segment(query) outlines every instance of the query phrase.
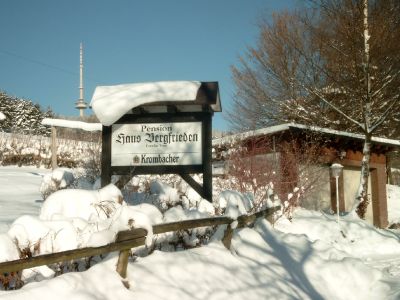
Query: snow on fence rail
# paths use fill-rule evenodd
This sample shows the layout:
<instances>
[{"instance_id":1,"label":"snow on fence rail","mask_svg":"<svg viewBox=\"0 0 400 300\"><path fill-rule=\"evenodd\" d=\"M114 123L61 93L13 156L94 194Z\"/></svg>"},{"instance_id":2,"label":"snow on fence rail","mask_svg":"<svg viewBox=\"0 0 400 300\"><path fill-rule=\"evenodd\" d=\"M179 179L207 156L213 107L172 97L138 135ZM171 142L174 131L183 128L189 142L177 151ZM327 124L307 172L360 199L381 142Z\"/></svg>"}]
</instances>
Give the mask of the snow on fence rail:
<instances>
[{"instance_id":1,"label":"snow on fence rail","mask_svg":"<svg viewBox=\"0 0 400 300\"><path fill-rule=\"evenodd\" d=\"M122 231L117 234L116 241L112 243L103 246L83 248L48 254L10 261L0 263L0 273L13 272L38 266L50 264L103 254L115 251L120 251L117 267L117 272L125 279L127 275L127 268L129 253L129 249L144 245L147 234L146 230L141 228L137 228L132 230ZM268 219L272 217L273 213L279 210L280 206L269 208L250 215L241 215L235 220L228 217L215 217L187 220L154 225L153 228L153 233L158 234L175 231L207 226L228 225L222 241L226 248L230 249L231 240L233 232L233 228L232 223L237 222L236 228L241 228L252 225L256 219L261 217ZM123 280L124 285L128 284Z\"/></svg>"},{"instance_id":2,"label":"snow on fence rail","mask_svg":"<svg viewBox=\"0 0 400 300\"><path fill-rule=\"evenodd\" d=\"M54 119L46 118L42 120L42 125L44 125L56 127L62 127L74 129L79 129L87 131L102 131L102 124L100 123L90 123L78 121L74 121L61 119Z\"/></svg>"}]
</instances>

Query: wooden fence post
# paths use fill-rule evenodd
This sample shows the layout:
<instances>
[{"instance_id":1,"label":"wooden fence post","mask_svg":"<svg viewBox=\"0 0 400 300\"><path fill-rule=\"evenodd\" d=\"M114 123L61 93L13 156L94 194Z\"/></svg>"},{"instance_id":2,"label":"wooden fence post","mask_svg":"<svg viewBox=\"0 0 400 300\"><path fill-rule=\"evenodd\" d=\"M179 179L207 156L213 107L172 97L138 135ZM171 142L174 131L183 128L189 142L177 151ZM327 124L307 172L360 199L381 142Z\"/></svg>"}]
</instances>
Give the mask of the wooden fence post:
<instances>
[{"instance_id":1,"label":"wooden fence post","mask_svg":"<svg viewBox=\"0 0 400 300\"><path fill-rule=\"evenodd\" d=\"M130 286L127 278L127 269L129 258L130 253L130 249L122 249L119 254L116 270L122 278L122 283L128 290ZM123 242L140 240L143 241L142 246L145 242L145 238L147 235L147 230L140 228L135 228L128 231L123 231L118 233L116 238L116 242Z\"/></svg>"},{"instance_id":2,"label":"wooden fence post","mask_svg":"<svg viewBox=\"0 0 400 300\"><path fill-rule=\"evenodd\" d=\"M129 257L130 250L122 250L120 252L117 264L117 266L116 270L123 279L122 282L124 286L128 289L129 289L129 282L126 280L127 276L127 268Z\"/></svg>"},{"instance_id":3,"label":"wooden fence post","mask_svg":"<svg viewBox=\"0 0 400 300\"><path fill-rule=\"evenodd\" d=\"M239 229L245 227L250 227L254 226L254 222L259 218L264 218L272 224L273 224L274 220L274 212L280 210L280 206L276 207L268 208L266 209L250 215L242 215L237 218L237 225L235 228ZM233 230L232 225L233 220L228 225L223 237L222 242L227 249L230 249L231 245L231 242L233 235L234 228Z\"/></svg>"},{"instance_id":4,"label":"wooden fence post","mask_svg":"<svg viewBox=\"0 0 400 300\"><path fill-rule=\"evenodd\" d=\"M52 170L56 169L57 167L57 139L56 141L57 135L57 131L55 126L52 126L51 129L51 149L52 155L51 160Z\"/></svg>"},{"instance_id":5,"label":"wooden fence post","mask_svg":"<svg viewBox=\"0 0 400 300\"><path fill-rule=\"evenodd\" d=\"M222 240L223 245L229 250L231 246L231 242L233 234L233 230L230 223L228 225L225 231L224 236Z\"/></svg>"}]
</instances>

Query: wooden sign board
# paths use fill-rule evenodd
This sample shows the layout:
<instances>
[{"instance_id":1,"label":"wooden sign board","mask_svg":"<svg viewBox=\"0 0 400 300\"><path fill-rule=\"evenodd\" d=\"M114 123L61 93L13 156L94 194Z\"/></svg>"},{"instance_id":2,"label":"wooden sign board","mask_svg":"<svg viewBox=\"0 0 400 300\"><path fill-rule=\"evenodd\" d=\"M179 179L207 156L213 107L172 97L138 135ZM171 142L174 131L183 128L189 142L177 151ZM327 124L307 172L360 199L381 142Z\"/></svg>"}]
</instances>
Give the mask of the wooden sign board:
<instances>
[{"instance_id":1,"label":"wooden sign board","mask_svg":"<svg viewBox=\"0 0 400 300\"><path fill-rule=\"evenodd\" d=\"M112 124L111 166L157 166L180 165L202 165L202 130L201 122L176 122L172 123L153 123L131 124Z\"/></svg>"}]
</instances>

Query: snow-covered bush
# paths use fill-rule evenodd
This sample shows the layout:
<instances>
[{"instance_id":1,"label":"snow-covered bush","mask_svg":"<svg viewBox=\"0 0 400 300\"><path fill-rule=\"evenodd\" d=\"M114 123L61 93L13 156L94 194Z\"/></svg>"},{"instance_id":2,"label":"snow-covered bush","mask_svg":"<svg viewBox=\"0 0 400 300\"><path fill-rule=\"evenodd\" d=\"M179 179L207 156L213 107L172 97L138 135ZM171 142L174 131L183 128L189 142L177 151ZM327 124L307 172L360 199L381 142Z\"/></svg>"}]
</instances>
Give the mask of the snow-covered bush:
<instances>
[{"instance_id":1,"label":"snow-covered bush","mask_svg":"<svg viewBox=\"0 0 400 300\"><path fill-rule=\"evenodd\" d=\"M251 199L248 195L233 191L228 191L218 194L214 191L214 203L210 203L199 195L184 181L178 175L143 175L121 180L121 176L113 176L112 181L126 183L122 191L112 184L101 189L93 190L92 179L88 180L87 171L79 168L75 169L59 168L43 178L41 191L47 197L43 204L39 218L24 216L14 222L10 229L9 234L15 242L22 256L26 257L84 247L94 247L113 242L119 231L135 228L144 228L149 232L145 247L139 247L134 249L133 255L146 255L156 249L165 251L191 248L208 243L216 228L210 227L197 228L171 233L152 235L152 225L165 222L174 222L188 219L205 218L219 214L225 214L233 218L252 211L253 204ZM61 265L50 266L50 272L47 268L38 277L29 271L22 277L28 280L39 280L68 270L83 270L100 258L96 257ZM200 176L194 176L195 180L202 182ZM123 196L128 205L121 201Z\"/></svg>"},{"instance_id":2,"label":"snow-covered bush","mask_svg":"<svg viewBox=\"0 0 400 300\"><path fill-rule=\"evenodd\" d=\"M84 220L89 221L96 219L107 219L115 210L117 205L121 205L123 201L122 194L119 189L112 184L110 184L99 190L68 189L60 190L50 195L43 204L40 215L40 219L45 220L49 220L69 218L80 218Z\"/></svg>"},{"instance_id":3,"label":"snow-covered bush","mask_svg":"<svg viewBox=\"0 0 400 300\"><path fill-rule=\"evenodd\" d=\"M45 199L51 194L61 189L69 188L88 189L88 190L100 188L100 186L95 185L98 178L97 171L92 169L77 168L73 169L65 168L58 168L49 173L43 176L42 182L40 187L40 191L44 199Z\"/></svg>"},{"instance_id":4,"label":"snow-covered bush","mask_svg":"<svg viewBox=\"0 0 400 300\"><path fill-rule=\"evenodd\" d=\"M304 137L301 149L294 136L291 141L273 139L267 136L250 138L244 141L233 140L231 144L213 146L216 158L225 160L229 168L228 174L213 183L217 190L222 191L227 189L239 191L252 201L252 213L268 207L275 206L281 202L285 203L284 213L291 214L292 208L304 205L304 201L318 185L321 173L323 169L318 162L319 153L321 149L318 136L311 135Z\"/></svg>"},{"instance_id":5,"label":"snow-covered bush","mask_svg":"<svg viewBox=\"0 0 400 300\"><path fill-rule=\"evenodd\" d=\"M0 260L1 262L5 261L9 261L16 260L20 258L20 254L19 250L14 242L11 237L7 234L2 233L4 234L0 234ZM9 273L0 273L0 287L2 287L6 290L16 288L22 286L22 282L19 273L15 272Z\"/></svg>"},{"instance_id":6,"label":"snow-covered bush","mask_svg":"<svg viewBox=\"0 0 400 300\"><path fill-rule=\"evenodd\" d=\"M161 213L155 206L148 204L143 204L136 206L127 206L122 200L122 192L112 184L98 190L66 189L55 191L44 201L39 217L24 215L14 221L6 235L0 236L0 252L3 256L0 261L5 261L86 247L95 247L114 242L116 235L120 231L136 228L143 228L147 230L146 246L135 250L143 254L154 248L155 239L152 233L152 225L162 222L163 217ZM0 282L6 288L23 282L38 281L72 270L85 270L101 258L97 257L84 259L26 270L22 273L16 273L6 277L0 277Z\"/></svg>"},{"instance_id":7,"label":"snow-covered bush","mask_svg":"<svg viewBox=\"0 0 400 300\"><path fill-rule=\"evenodd\" d=\"M122 191L126 202L134 207L146 208L146 214L156 216L156 223L167 222L172 222L189 219L208 217L215 215L215 208L213 204L204 199L177 175L164 175L160 176L141 175L135 176L127 183ZM176 233L169 233L157 235L155 239L154 249L173 250L181 248L190 248L206 242L213 231L211 227L209 228L187 230ZM195 180L201 180L199 176L194 176Z\"/></svg>"},{"instance_id":8,"label":"snow-covered bush","mask_svg":"<svg viewBox=\"0 0 400 300\"><path fill-rule=\"evenodd\" d=\"M139 176L134 176L126 185L122 191L125 199L128 203L133 204L149 203L155 205L160 211L164 212L170 208L180 205L186 209L190 209L197 208L201 206L201 210L208 210L210 213L212 210L210 206L204 203L205 200L178 175L141 175ZM202 179L198 176L194 176L194 179L199 181Z\"/></svg>"},{"instance_id":9,"label":"snow-covered bush","mask_svg":"<svg viewBox=\"0 0 400 300\"><path fill-rule=\"evenodd\" d=\"M174 188L164 183L159 180L155 180L150 183L150 192L151 194L156 196L155 199L157 205L156 206L160 208L162 211L166 211L168 208L176 206L181 200L180 195L179 195L177 190Z\"/></svg>"},{"instance_id":10,"label":"snow-covered bush","mask_svg":"<svg viewBox=\"0 0 400 300\"><path fill-rule=\"evenodd\" d=\"M212 227L200 227L197 228L182 230L175 232L169 232L161 234L156 237L156 248L165 251L174 251L179 249L183 249L192 248L200 245L201 244L206 244L214 230ZM182 206L178 205L167 210L164 214L163 219L163 223L175 222L194 219L207 218L211 215L205 212L201 212L197 209L184 209Z\"/></svg>"},{"instance_id":11,"label":"snow-covered bush","mask_svg":"<svg viewBox=\"0 0 400 300\"><path fill-rule=\"evenodd\" d=\"M40 191L44 199L45 199L51 194L58 190L67 188L71 185L75 178L71 169L61 168L57 168L51 173L45 174L43 177L42 182L40 187Z\"/></svg>"},{"instance_id":12,"label":"snow-covered bush","mask_svg":"<svg viewBox=\"0 0 400 300\"><path fill-rule=\"evenodd\" d=\"M217 209L221 214L225 213L226 216L226 210L232 210L235 206L238 211L239 214L245 214L250 211L252 210L252 204L249 199L240 193L236 191L228 190L224 190L226 191L221 192L216 203L215 204Z\"/></svg>"},{"instance_id":13,"label":"snow-covered bush","mask_svg":"<svg viewBox=\"0 0 400 300\"><path fill-rule=\"evenodd\" d=\"M50 168L51 164L51 140L49 137L0 132L0 163L3 165L33 165L39 167L43 167ZM93 169L99 174L100 170L101 144L98 139L92 142L63 139L58 138L57 141L57 162L58 166L72 168L81 167Z\"/></svg>"},{"instance_id":14,"label":"snow-covered bush","mask_svg":"<svg viewBox=\"0 0 400 300\"><path fill-rule=\"evenodd\" d=\"M25 135L12 133L8 133L0 132L0 141L1 139L0 148L0 157L2 165L16 165L20 166L25 165L34 165L38 166L43 165L48 165L50 162L49 158L49 154L43 146L43 141L48 138L42 137L36 137Z\"/></svg>"},{"instance_id":15,"label":"snow-covered bush","mask_svg":"<svg viewBox=\"0 0 400 300\"><path fill-rule=\"evenodd\" d=\"M2 233L1 235L0 233L0 261L10 261L14 260L19 259L19 254L18 249L13 241L8 234L6 234Z\"/></svg>"},{"instance_id":16,"label":"snow-covered bush","mask_svg":"<svg viewBox=\"0 0 400 300\"><path fill-rule=\"evenodd\" d=\"M75 249L79 246L77 229L74 227L72 222L62 220L51 222L44 221L34 216L24 215L15 220L7 234L14 240L21 253L21 256L26 257L35 256L41 254L46 254Z\"/></svg>"}]
</instances>

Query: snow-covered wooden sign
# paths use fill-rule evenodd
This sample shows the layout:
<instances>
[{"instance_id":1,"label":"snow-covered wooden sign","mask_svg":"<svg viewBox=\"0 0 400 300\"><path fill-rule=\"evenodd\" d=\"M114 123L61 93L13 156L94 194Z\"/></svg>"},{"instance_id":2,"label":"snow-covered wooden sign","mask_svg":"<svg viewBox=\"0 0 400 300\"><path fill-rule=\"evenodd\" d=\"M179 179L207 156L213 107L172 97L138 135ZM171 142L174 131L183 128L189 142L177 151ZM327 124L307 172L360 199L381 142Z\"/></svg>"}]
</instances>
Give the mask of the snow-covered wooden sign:
<instances>
[{"instance_id":1,"label":"snow-covered wooden sign","mask_svg":"<svg viewBox=\"0 0 400 300\"><path fill-rule=\"evenodd\" d=\"M111 175L160 174L178 174L205 199L212 201L212 147L211 138L213 113L221 111L218 82L182 81L172 81L170 82L158 82L127 84L97 87L92 98L91 105L102 126L102 186L107 185L111 180ZM202 185L190 176L195 173L203 173L203 181Z\"/></svg>"},{"instance_id":2,"label":"snow-covered wooden sign","mask_svg":"<svg viewBox=\"0 0 400 300\"><path fill-rule=\"evenodd\" d=\"M119 166L172 165L202 165L202 137L201 122L176 122L174 123L154 123L132 124L114 124L112 127L111 166Z\"/></svg>"}]
</instances>

